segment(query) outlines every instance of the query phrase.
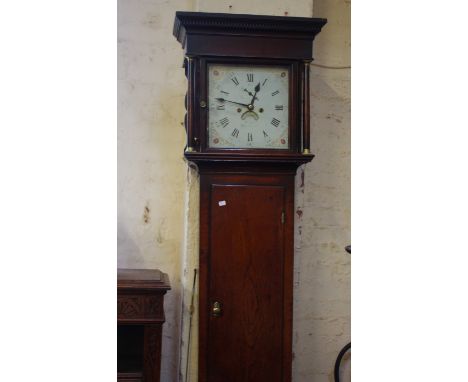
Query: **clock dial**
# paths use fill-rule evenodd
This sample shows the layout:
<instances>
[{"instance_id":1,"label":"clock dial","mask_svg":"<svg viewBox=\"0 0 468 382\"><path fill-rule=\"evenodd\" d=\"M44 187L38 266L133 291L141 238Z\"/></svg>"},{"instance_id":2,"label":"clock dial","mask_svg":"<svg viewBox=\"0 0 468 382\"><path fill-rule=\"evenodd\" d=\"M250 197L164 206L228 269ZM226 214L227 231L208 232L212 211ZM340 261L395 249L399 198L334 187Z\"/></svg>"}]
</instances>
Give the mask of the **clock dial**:
<instances>
[{"instance_id":1,"label":"clock dial","mask_svg":"<svg viewBox=\"0 0 468 382\"><path fill-rule=\"evenodd\" d=\"M208 115L208 146L214 148L248 148L289 149L289 73L287 67L259 66L241 66L213 64L208 66L208 102L209 106Z\"/></svg>"}]
</instances>

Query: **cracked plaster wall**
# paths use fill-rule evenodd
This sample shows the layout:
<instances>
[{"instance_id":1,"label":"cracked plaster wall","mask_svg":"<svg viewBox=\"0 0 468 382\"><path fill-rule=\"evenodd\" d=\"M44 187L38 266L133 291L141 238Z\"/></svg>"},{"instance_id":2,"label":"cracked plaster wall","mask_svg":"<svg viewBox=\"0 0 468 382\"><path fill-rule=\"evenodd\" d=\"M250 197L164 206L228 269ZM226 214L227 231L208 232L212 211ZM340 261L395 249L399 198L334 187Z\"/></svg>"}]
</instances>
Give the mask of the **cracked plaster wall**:
<instances>
[{"instance_id":1,"label":"cracked plaster wall","mask_svg":"<svg viewBox=\"0 0 468 382\"><path fill-rule=\"evenodd\" d=\"M344 345L350 341L350 255L343 250L346 245L351 244L350 227L351 204L350 197L350 140L350 69L335 70L311 66L311 150L316 156L313 161L305 166L304 186L300 187L302 182L298 176L297 208L301 211L296 217L296 224L301 233L296 239L295 264L296 275L294 293L294 352L293 381L333 382L333 366L338 353ZM317 37L314 46L315 63L331 66L350 66L350 0L314 0L314 16L328 18L328 23ZM350 364L345 359L343 381L350 381Z\"/></svg>"},{"instance_id":2,"label":"cracked plaster wall","mask_svg":"<svg viewBox=\"0 0 468 382\"><path fill-rule=\"evenodd\" d=\"M327 17L328 24L317 38L314 51L317 63L344 67L350 63L349 0L235 1L194 0L190 1L118 0L118 266L123 267L159 268L170 275L172 287L165 300L166 318L163 334L162 382L175 382L184 378L187 349L188 315L193 278L193 269L197 267L199 186L197 172L188 168L182 157L185 136L182 124L184 114L183 99L186 88L186 81L181 67L183 55L181 47L172 35L173 18L176 10L245 13ZM350 242L350 71L311 67L311 142L316 158L309 164L299 169L297 179L295 256L293 378L295 382L318 381L332 381L333 363L340 349L350 339L350 258L342 248ZM195 310L189 373L191 382L196 382L196 365L197 323Z\"/></svg>"},{"instance_id":3,"label":"cracked plaster wall","mask_svg":"<svg viewBox=\"0 0 468 382\"><path fill-rule=\"evenodd\" d=\"M182 158L185 136L182 124L185 111L183 99L186 87L186 81L181 68L182 54L180 45L172 35L173 18L176 10L190 9L192 2L179 0L164 1L150 0L118 0L118 226L118 266L132 268L158 268L169 275L172 288L165 298L166 321L163 331L162 382L176 381L180 352L181 274L183 253L186 180L187 167Z\"/></svg>"}]
</instances>

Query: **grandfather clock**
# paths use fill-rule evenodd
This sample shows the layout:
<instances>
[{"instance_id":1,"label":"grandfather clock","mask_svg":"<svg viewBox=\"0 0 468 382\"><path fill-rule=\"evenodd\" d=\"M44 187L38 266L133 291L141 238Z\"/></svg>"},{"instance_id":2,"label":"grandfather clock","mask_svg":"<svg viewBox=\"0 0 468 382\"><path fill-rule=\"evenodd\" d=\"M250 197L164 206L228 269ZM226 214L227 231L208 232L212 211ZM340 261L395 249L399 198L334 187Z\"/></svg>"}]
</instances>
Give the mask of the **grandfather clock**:
<instances>
[{"instance_id":1,"label":"grandfather clock","mask_svg":"<svg viewBox=\"0 0 468 382\"><path fill-rule=\"evenodd\" d=\"M200 175L200 188L199 382L291 382L294 231L294 180L297 167L312 160L309 143L309 64L312 60L312 41L325 24L326 19L189 12L176 12L173 34L185 50L184 65L188 82L185 125L187 134L186 159L197 165Z\"/></svg>"}]
</instances>

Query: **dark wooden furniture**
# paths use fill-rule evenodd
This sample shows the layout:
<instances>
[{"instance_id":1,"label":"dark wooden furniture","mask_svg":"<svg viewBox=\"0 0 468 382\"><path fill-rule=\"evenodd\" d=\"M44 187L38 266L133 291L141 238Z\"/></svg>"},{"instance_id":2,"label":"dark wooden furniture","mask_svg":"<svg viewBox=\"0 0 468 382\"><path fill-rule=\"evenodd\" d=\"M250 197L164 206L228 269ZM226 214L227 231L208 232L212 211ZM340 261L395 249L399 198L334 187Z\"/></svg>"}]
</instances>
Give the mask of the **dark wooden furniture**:
<instances>
[{"instance_id":1,"label":"dark wooden furniture","mask_svg":"<svg viewBox=\"0 0 468 382\"><path fill-rule=\"evenodd\" d=\"M200 227L199 344L198 382L291 382L294 233L294 183L297 167L312 160L309 138L309 64L312 59L312 41L325 23L325 19L185 12L176 12L174 34L185 50L184 66L188 82L185 125L187 133L187 145L184 156L199 169L200 177ZM209 94L209 64L225 64L262 67L284 67L289 81L288 110L288 145L286 149L235 147L219 149L211 147L208 139L209 117L213 101L221 99ZM256 111L253 104L256 94L261 99L264 93L255 91L252 101L240 101L241 92L231 99L238 105ZM233 119L228 128L242 129L241 122ZM244 92L254 92L253 85Z\"/></svg>"},{"instance_id":2,"label":"dark wooden furniture","mask_svg":"<svg viewBox=\"0 0 468 382\"><path fill-rule=\"evenodd\" d=\"M160 382L160 367L162 326L165 320L163 305L165 293L170 289L169 281L167 275L158 270L142 269L118 269L117 297L118 349L118 369L117 380L124 382Z\"/></svg>"}]
</instances>

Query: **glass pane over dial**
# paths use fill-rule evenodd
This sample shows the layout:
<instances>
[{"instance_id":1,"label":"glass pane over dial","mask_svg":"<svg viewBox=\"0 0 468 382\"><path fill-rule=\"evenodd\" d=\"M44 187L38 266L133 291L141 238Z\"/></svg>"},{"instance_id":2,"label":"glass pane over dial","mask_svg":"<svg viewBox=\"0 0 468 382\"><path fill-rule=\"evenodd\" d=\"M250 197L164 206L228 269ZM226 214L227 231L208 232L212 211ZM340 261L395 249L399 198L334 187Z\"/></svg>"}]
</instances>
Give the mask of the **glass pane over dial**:
<instances>
[{"instance_id":1,"label":"glass pane over dial","mask_svg":"<svg viewBox=\"0 0 468 382\"><path fill-rule=\"evenodd\" d=\"M244 66L213 64L208 66L208 146L214 148L246 148L289 149L288 135L289 113L289 72L287 67L261 66Z\"/></svg>"}]
</instances>

